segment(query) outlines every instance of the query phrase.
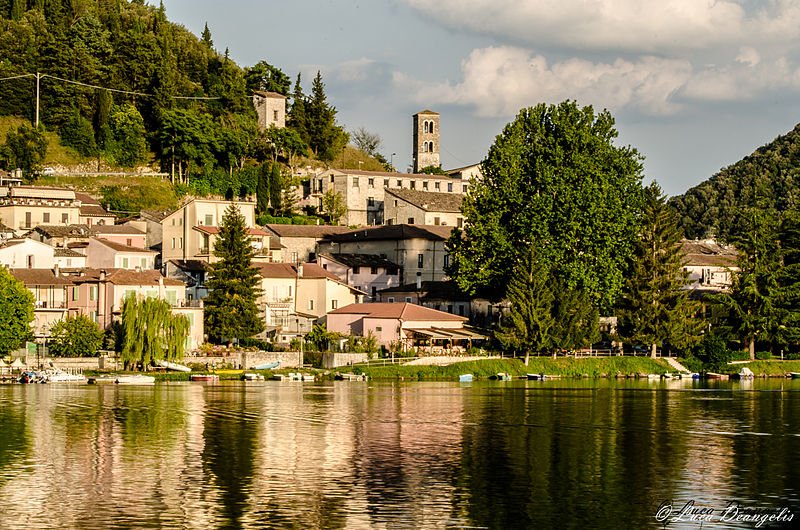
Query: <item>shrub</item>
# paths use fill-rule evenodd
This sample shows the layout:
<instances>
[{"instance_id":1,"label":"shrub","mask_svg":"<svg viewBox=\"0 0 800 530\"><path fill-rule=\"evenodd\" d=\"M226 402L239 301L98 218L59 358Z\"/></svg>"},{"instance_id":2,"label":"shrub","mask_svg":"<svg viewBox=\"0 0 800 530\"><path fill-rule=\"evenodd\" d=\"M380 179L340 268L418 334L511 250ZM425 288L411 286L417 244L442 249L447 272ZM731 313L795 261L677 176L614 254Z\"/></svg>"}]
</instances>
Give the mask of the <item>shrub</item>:
<instances>
[{"instance_id":1,"label":"shrub","mask_svg":"<svg viewBox=\"0 0 800 530\"><path fill-rule=\"evenodd\" d=\"M239 345L243 347L255 347L263 351L273 351L274 347L272 343L262 340L250 337L248 338L243 338L239 340Z\"/></svg>"},{"instance_id":2,"label":"shrub","mask_svg":"<svg viewBox=\"0 0 800 530\"><path fill-rule=\"evenodd\" d=\"M103 344L105 334L94 321L83 315L78 315L74 317L69 317L56 323L51 330L52 339L49 344L49 350L54 356L67 357L92 357L97 355L97 351Z\"/></svg>"},{"instance_id":3,"label":"shrub","mask_svg":"<svg viewBox=\"0 0 800 530\"><path fill-rule=\"evenodd\" d=\"M701 372L703 369L703 363L700 359L690 354L685 357L678 358L678 361L690 371L693 372Z\"/></svg>"},{"instance_id":4,"label":"shrub","mask_svg":"<svg viewBox=\"0 0 800 530\"><path fill-rule=\"evenodd\" d=\"M756 352L754 357L758 360L768 360L772 358L772 356L771 352L765 351L761 351L763 352Z\"/></svg>"},{"instance_id":5,"label":"shrub","mask_svg":"<svg viewBox=\"0 0 800 530\"><path fill-rule=\"evenodd\" d=\"M749 352L745 351L736 350L729 352L729 361L727 362L734 361L743 361L750 360L750 356Z\"/></svg>"}]
</instances>

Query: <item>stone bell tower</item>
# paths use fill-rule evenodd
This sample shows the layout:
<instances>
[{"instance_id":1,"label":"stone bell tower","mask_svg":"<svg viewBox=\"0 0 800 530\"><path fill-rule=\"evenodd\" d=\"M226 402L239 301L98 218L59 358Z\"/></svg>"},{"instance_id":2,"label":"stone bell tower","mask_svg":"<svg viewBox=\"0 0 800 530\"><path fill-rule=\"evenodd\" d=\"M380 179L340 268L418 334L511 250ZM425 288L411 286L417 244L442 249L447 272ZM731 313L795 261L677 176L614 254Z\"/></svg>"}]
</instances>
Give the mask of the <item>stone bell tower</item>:
<instances>
[{"instance_id":1,"label":"stone bell tower","mask_svg":"<svg viewBox=\"0 0 800 530\"><path fill-rule=\"evenodd\" d=\"M433 166L440 167L440 162L439 129L440 117L439 113L426 110L413 115L413 158L412 169L413 173L418 173L420 169L429 166Z\"/></svg>"}]
</instances>

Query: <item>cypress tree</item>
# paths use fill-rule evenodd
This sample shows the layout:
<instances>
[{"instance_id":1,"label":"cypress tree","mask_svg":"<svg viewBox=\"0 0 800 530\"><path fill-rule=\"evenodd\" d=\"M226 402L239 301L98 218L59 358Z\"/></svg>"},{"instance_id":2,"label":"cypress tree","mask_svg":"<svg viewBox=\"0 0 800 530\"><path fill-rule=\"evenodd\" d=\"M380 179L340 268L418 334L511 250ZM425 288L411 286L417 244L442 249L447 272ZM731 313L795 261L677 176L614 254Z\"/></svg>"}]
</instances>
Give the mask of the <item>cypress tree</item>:
<instances>
[{"instance_id":1,"label":"cypress tree","mask_svg":"<svg viewBox=\"0 0 800 530\"><path fill-rule=\"evenodd\" d=\"M677 226L678 218L674 211L666 202L666 198L657 184L653 183L645 190L640 235L635 245L632 267L624 286L618 313L618 332L621 338L632 343L648 346L653 357L658 346L666 343L678 347L686 347L700 338L702 323L696 316L700 305L689 298L690 291L684 288L689 283L688 274L684 269L685 257L681 245L682 235Z\"/></svg>"},{"instance_id":2,"label":"cypress tree","mask_svg":"<svg viewBox=\"0 0 800 530\"><path fill-rule=\"evenodd\" d=\"M297 132L303 142L309 144L308 120L306 112L306 105L305 96L302 89L301 82L301 75L298 73L295 84L294 91L292 97L292 105L288 114L287 127Z\"/></svg>"},{"instance_id":3,"label":"cypress tree","mask_svg":"<svg viewBox=\"0 0 800 530\"><path fill-rule=\"evenodd\" d=\"M211 265L210 279L207 283L210 293L205 300L205 321L206 329L211 339L218 342L224 340L232 342L234 338L240 339L253 336L264 330L264 322L259 313L256 301L260 293L260 275L257 268L252 266L254 250L249 241L245 219L236 206L231 204L227 209L220 225L220 230L214 245L214 255L220 260Z\"/></svg>"},{"instance_id":4,"label":"cypress tree","mask_svg":"<svg viewBox=\"0 0 800 530\"><path fill-rule=\"evenodd\" d=\"M271 168L268 162L261 163L258 179L256 192L257 198L256 208L258 212L262 214L267 212L269 204L270 190L270 186L269 182L271 177Z\"/></svg>"},{"instance_id":5,"label":"cypress tree","mask_svg":"<svg viewBox=\"0 0 800 530\"><path fill-rule=\"evenodd\" d=\"M279 165L276 161L272 166L269 184L269 193L270 201L273 211L277 214L281 207L281 192L283 183Z\"/></svg>"}]
</instances>

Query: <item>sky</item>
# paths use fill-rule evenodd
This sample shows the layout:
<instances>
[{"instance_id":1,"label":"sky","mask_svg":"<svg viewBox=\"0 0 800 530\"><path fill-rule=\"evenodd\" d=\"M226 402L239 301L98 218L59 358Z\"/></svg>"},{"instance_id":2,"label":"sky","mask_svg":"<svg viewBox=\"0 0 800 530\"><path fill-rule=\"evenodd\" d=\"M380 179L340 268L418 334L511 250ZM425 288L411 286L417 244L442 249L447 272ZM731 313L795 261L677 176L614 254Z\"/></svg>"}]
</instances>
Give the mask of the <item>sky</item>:
<instances>
[{"instance_id":1,"label":"sky","mask_svg":"<svg viewBox=\"0 0 800 530\"><path fill-rule=\"evenodd\" d=\"M446 170L482 161L495 138L522 108L542 103L554 104L568 99L610 111L615 118L619 145L632 145L644 156L644 182L657 181L668 195L680 194L793 128L800 120L800 0L225 0L164 0L168 18L199 35L207 22L217 51L226 51L240 66L251 66L262 60L282 69L293 81L300 72L306 94L317 71L321 71L329 102L337 108L337 122L349 131L362 127L382 137L380 152L402 172L411 165L412 114L426 109L440 113L441 164Z\"/></svg>"}]
</instances>

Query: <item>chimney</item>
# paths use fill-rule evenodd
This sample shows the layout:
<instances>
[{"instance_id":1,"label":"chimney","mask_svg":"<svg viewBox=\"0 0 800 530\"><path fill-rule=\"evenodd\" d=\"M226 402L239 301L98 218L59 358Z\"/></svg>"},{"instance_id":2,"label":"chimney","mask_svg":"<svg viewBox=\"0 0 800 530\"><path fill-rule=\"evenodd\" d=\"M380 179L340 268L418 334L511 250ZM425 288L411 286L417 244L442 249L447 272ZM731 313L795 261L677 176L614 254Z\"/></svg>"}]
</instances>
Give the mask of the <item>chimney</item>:
<instances>
[{"instance_id":1,"label":"chimney","mask_svg":"<svg viewBox=\"0 0 800 530\"><path fill-rule=\"evenodd\" d=\"M416 278L416 287L417 291L420 291L422 286L422 278L421 274L418 273L417 277Z\"/></svg>"},{"instance_id":2,"label":"chimney","mask_svg":"<svg viewBox=\"0 0 800 530\"><path fill-rule=\"evenodd\" d=\"M59 277L60 276L59 265L60 264L56 263L54 265L53 272L55 277Z\"/></svg>"},{"instance_id":3,"label":"chimney","mask_svg":"<svg viewBox=\"0 0 800 530\"><path fill-rule=\"evenodd\" d=\"M303 277L303 263L298 263L297 267L298 277Z\"/></svg>"},{"instance_id":4,"label":"chimney","mask_svg":"<svg viewBox=\"0 0 800 530\"><path fill-rule=\"evenodd\" d=\"M99 279L101 281L105 281L106 277L106 270L100 270Z\"/></svg>"},{"instance_id":5,"label":"chimney","mask_svg":"<svg viewBox=\"0 0 800 530\"><path fill-rule=\"evenodd\" d=\"M159 276L158 281L158 285L163 288L164 286L164 278L163 276Z\"/></svg>"}]
</instances>

